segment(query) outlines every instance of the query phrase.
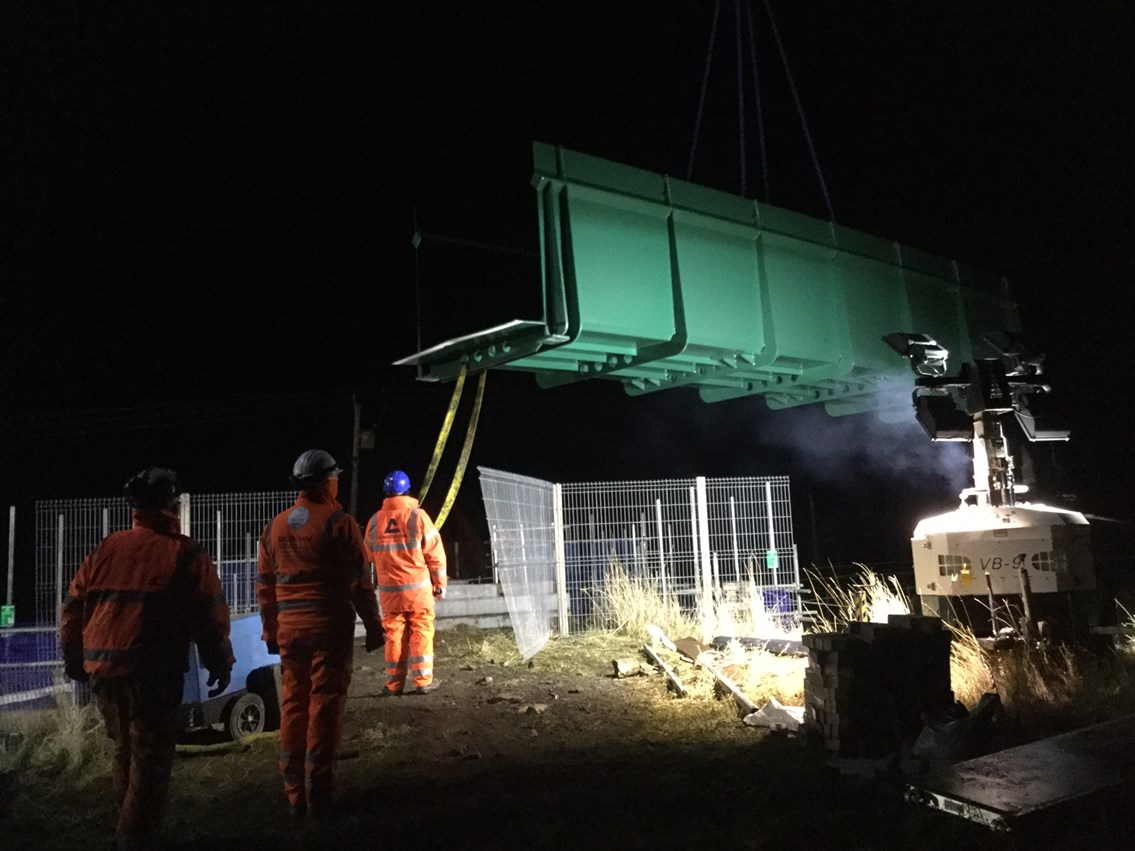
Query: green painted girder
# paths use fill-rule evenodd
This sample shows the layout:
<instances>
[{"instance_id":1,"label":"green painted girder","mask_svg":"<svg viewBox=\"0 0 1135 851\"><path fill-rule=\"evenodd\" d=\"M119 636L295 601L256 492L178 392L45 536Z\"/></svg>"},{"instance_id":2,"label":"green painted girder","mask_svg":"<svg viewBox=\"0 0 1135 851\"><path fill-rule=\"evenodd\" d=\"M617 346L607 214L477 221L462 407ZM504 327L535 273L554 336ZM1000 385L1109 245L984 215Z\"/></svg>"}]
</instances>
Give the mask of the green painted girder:
<instances>
[{"instance_id":1,"label":"green painted girder","mask_svg":"<svg viewBox=\"0 0 1135 851\"><path fill-rule=\"evenodd\" d=\"M1018 313L1003 279L926 252L777 207L546 144L534 143L534 186L538 200L544 319L517 320L440 344L396 363L417 366L422 381L451 381L465 365L471 373L496 367L533 372L542 388L595 378L619 381L632 396L678 387L695 387L707 403L760 394L774 409L821 403L833 415L909 408L914 379L908 363L883 342L884 335L897 331L929 333L961 362L976 358L983 335L999 330L1020 331Z\"/></svg>"}]
</instances>

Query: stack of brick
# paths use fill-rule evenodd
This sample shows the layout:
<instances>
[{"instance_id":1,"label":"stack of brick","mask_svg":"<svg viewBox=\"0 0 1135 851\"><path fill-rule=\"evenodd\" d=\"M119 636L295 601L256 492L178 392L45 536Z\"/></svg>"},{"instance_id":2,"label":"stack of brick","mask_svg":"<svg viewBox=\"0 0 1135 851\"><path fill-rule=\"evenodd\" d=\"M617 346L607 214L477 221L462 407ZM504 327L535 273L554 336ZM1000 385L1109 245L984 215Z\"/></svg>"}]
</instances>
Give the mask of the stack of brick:
<instances>
[{"instance_id":1,"label":"stack of brick","mask_svg":"<svg viewBox=\"0 0 1135 851\"><path fill-rule=\"evenodd\" d=\"M924 713L934 713L953 704L950 676L950 634L938 618L909 615L891 615L888 624L852 623L847 632L809 634L802 639L809 655L805 678L805 726L828 750L841 756L881 758L903 750L922 730Z\"/></svg>"}]
</instances>

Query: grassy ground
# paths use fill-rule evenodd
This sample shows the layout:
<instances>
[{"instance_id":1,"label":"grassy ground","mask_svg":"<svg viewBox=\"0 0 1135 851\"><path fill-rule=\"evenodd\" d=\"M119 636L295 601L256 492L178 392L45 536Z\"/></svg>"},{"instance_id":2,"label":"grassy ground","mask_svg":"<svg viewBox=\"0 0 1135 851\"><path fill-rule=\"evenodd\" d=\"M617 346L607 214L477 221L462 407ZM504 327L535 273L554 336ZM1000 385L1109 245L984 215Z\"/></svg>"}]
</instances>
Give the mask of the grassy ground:
<instances>
[{"instance_id":1,"label":"grassy ground","mask_svg":"<svg viewBox=\"0 0 1135 851\"><path fill-rule=\"evenodd\" d=\"M421 697L381 698L383 659L357 649L340 773L344 794L341 817L319 825L289 817L282 794L273 734L219 747L216 734L185 741L176 764L162 848L291 849L374 844L460 848L656 848L937 849L1125 847L1109 825L1067 825L1039 836L994 834L978 825L904 802L901 787L867 765L852 773L801 738L746 725L737 702L721 694L710 671L655 643L689 695L681 699L649 664L630 677L615 674L642 662L651 624L660 624L671 639L705 637L653 595L626 588L607 590L607 630L553 640L531 660L522 661L509 631L456 628L438 634L436 667L442 687ZM93 711L67 709L19 719L22 744L0 753L0 849L102 848L113 827L113 809L108 788L109 748ZM1100 657L1059 650L988 654L962 632L953 644L952 682L959 698L972 707L985 691L997 690L1016 725L1011 735L1022 741L1135 710L1135 669L1125 652ZM734 644L712 655L757 707L773 697L788 705L802 705L804 660L755 652ZM0 715L0 724L13 725L13 715Z\"/></svg>"}]
</instances>

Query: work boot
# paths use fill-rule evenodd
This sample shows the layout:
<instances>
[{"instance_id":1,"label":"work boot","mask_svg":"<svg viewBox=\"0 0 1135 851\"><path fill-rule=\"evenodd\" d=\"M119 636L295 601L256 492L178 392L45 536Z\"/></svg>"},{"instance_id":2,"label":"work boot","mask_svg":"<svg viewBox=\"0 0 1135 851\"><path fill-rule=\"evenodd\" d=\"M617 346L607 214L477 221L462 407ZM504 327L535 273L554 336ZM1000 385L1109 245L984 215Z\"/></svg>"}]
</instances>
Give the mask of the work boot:
<instances>
[{"instance_id":1,"label":"work boot","mask_svg":"<svg viewBox=\"0 0 1135 851\"><path fill-rule=\"evenodd\" d=\"M392 690L385 685L379 695L379 697L385 698L388 697L395 697L402 696L403 691L399 690Z\"/></svg>"},{"instance_id":2,"label":"work boot","mask_svg":"<svg viewBox=\"0 0 1135 851\"><path fill-rule=\"evenodd\" d=\"M430 693L436 690L440 684L440 680L436 678L426 685L415 688L410 694L417 695L422 695Z\"/></svg>"}]
</instances>

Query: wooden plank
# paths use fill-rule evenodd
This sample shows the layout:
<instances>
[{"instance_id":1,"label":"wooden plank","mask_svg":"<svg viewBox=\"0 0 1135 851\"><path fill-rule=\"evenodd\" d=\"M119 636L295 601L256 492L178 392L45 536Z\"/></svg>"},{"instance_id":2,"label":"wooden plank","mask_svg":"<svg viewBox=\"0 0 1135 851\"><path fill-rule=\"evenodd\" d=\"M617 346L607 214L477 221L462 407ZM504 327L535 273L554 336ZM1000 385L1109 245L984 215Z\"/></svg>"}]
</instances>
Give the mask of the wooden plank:
<instances>
[{"instance_id":1,"label":"wooden plank","mask_svg":"<svg viewBox=\"0 0 1135 851\"><path fill-rule=\"evenodd\" d=\"M643 645L643 651L651 660L656 665L663 671L673 689L678 697L685 697L688 693L674 671L649 645Z\"/></svg>"}]
</instances>

